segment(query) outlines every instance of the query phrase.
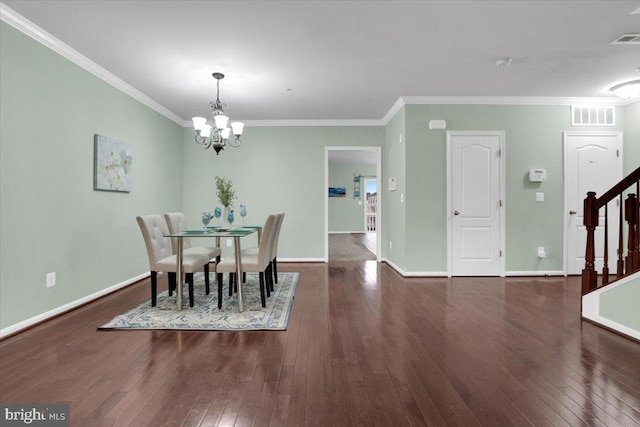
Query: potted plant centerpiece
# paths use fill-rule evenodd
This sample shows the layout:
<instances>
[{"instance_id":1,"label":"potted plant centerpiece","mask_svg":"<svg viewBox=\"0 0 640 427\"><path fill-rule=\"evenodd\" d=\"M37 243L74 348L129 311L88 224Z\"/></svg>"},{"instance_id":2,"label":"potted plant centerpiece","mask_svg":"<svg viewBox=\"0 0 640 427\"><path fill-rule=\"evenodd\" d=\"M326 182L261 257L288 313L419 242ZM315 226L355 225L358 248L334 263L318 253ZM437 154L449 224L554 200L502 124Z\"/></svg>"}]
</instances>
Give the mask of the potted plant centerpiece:
<instances>
[{"instance_id":1,"label":"potted plant centerpiece","mask_svg":"<svg viewBox=\"0 0 640 427\"><path fill-rule=\"evenodd\" d=\"M233 184L230 179L222 178L216 176L215 179L218 201L224 206L224 210L223 217L229 227L233 221L233 216L234 214L231 208L233 205L233 201L237 198Z\"/></svg>"}]
</instances>

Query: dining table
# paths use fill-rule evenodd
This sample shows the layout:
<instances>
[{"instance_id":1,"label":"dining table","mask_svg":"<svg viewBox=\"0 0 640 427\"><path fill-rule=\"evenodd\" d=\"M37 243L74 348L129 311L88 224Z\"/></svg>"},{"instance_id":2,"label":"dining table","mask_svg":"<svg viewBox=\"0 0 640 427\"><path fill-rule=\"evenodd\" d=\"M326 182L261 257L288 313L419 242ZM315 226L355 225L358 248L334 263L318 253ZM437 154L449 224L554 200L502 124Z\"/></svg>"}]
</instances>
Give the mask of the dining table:
<instances>
[{"instance_id":1,"label":"dining table","mask_svg":"<svg viewBox=\"0 0 640 427\"><path fill-rule=\"evenodd\" d=\"M183 238L203 237L216 238L216 247L220 247L220 238L233 238L234 252L237 278L242 278L241 245L241 238L258 232L258 240L261 238L262 226L252 224L243 226L224 228L226 227L216 225L204 227L185 229L180 232L170 233L164 237L177 238L177 272L176 270L177 281L176 302L177 310L182 310L183 306L184 271L183 262ZM238 294L238 312L244 311L244 302L242 284L242 280L237 280Z\"/></svg>"}]
</instances>

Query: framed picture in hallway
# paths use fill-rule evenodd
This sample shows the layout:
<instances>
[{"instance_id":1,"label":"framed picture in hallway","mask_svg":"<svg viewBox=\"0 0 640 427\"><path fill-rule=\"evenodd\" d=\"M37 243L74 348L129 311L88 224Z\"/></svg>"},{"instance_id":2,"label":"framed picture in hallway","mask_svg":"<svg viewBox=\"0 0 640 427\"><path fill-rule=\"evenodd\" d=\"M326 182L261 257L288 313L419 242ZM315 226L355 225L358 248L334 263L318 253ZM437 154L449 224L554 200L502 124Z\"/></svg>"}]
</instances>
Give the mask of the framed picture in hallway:
<instances>
[{"instance_id":1,"label":"framed picture in hallway","mask_svg":"<svg viewBox=\"0 0 640 427\"><path fill-rule=\"evenodd\" d=\"M346 197L346 187L329 187L328 192L329 197Z\"/></svg>"}]
</instances>

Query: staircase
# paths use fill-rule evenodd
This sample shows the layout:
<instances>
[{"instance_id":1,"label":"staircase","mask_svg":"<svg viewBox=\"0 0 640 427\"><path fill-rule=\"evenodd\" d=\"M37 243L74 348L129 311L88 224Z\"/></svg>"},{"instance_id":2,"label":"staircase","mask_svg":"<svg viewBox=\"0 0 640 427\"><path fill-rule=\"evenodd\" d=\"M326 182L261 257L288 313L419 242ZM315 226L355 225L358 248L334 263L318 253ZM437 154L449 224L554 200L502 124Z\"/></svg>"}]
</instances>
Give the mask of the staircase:
<instances>
[{"instance_id":1,"label":"staircase","mask_svg":"<svg viewBox=\"0 0 640 427\"><path fill-rule=\"evenodd\" d=\"M582 318L588 320L636 340L640 340L640 202L637 196L640 192L640 166L599 198L595 192L588 192L584 202L584 222L587 232L585 267L582 271ZM599 212L604 209L604 248L603 267L601 272L596 271L595 266L596 251L595 242L595 231L599 224ZM619 225L618 230L609 230L608 217L609 205L616 200L620 201L618 205ZM617 241L617 256L615 262L615 274L609 272L609 238L612 234Z\"/></svg>"}]
</instances>

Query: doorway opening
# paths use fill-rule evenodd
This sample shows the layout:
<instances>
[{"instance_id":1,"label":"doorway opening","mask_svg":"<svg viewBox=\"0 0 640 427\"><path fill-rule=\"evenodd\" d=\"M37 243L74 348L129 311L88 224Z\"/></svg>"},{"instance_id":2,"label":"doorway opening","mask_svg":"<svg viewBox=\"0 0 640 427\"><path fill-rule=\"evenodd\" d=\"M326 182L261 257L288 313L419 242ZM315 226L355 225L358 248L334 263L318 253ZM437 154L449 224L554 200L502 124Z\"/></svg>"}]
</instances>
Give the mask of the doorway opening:
<instances>
[{"instance_id":1,"label":"doorway opening","mask_svg":"<svg viewBox=\"0 0 640 427\"><path fill-rule=\"evenodd\" d=\"M380 261L380 222L381 213L379 208L381 200L378 190L381 177L381 147L325 147L325 261L358 261L373 260Z\"/></svg>"}]
</instances>

